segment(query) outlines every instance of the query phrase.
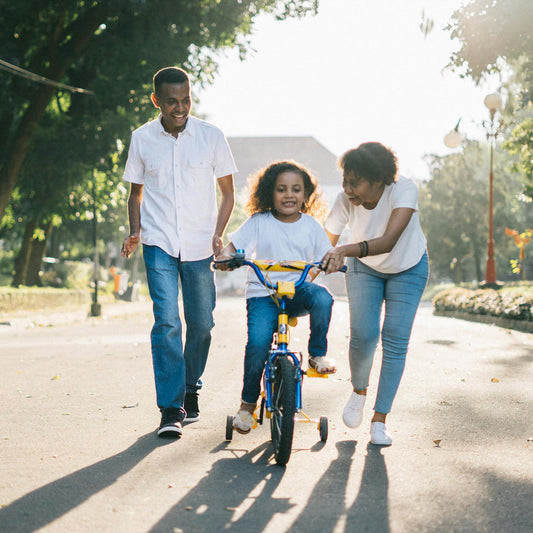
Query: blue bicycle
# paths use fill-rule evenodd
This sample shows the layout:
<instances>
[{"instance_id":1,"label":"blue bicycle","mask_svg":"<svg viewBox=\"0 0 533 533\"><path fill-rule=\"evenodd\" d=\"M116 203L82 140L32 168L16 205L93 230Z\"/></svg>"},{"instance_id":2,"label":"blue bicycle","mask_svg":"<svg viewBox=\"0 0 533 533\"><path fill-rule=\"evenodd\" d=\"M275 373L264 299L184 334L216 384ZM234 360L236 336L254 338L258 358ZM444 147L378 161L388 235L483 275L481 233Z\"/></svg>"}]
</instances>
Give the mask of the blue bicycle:
<instances>
[{"instance_id":1,"label":"blue bicycle","mask_svg":"<svg viewBox=\"0 0 533 533\"><path fill-rule=\"evenodd\" d=\"M310 270L322 267L320 262L311 263L299 261L246 260L244 250L237 250L232 259L214 262L213 266L217 269L217 264L226 263L231 270L244 266L251 267L262 284L274 293L279 308L277 331L274 335L272 348L269 353L263 375L263 389L261 393L261 401L257 409L259 413L254 413L257 423L262 424L264 415L270 419L271 436L274 447L274 453L277 464L284 465L289 461L292 445L295 421L316 422L302 412L302 384L303 376L314 377L327 377L327 374L321 374L312 368L302 371L302 353L289 350L289 327L297 324L296 318L289 316L286 309L286 300L293 297L297 288L305 281ZM272 284L268 279L268 273L275 271L301 271L300 278L295 282L282 281ZM326 442L328 435L328 418L322 415L317 424L321 441ZM226 421L226 440L232 440L233 432L233 416L229 415ZM346 272L346 266L340 270ZM297 413L300 417L296 418Z\"/></svg>"}]
</instances>

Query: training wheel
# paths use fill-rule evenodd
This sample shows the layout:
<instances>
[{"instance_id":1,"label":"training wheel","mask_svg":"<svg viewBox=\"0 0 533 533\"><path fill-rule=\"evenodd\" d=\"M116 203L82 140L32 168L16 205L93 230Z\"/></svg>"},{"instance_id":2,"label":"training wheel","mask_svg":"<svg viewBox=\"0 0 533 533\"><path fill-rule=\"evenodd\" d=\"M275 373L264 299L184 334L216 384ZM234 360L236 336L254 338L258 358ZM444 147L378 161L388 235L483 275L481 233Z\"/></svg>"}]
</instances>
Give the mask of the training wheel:
<instances>
[{"instance_id":1,"label":"training wheel","mask_svg":"<svg viewBox=\"0 0 533 533\"><path fill-rule=\"evenodd\" d=\"M326 443L328 436L328 418L325 416L321 416L320 419L318 427L321 441Z\"/></svg>"},{"instance_id":2,"label":"training wheel","mask_svg":"<svg viewBox=\"0 0 533 533\"><path fill-rule=\"evenodd\" d=\"M234 416L232 415L228 415L226 421L226 438L227 442L232 440L233 432L233 424Z\"/></svg>"}]
</instances>

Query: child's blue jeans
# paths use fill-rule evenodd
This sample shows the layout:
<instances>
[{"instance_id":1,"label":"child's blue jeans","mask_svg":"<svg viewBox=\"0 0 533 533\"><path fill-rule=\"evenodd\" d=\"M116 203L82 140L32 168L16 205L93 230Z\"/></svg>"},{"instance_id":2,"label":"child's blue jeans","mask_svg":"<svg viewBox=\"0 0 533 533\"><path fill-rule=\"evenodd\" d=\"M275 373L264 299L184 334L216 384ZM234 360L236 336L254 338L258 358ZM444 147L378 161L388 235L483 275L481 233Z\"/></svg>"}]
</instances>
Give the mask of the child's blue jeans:
<instances>
[{"instance_id":1,"label":"child's blue jeans","mask_svg":"<svg viewBox=\"0 0 533 533\"><path fill-rule=\"evenodd\" d=\"M349 269L346 275L346 284L350 310L351 334L349 352L352 384L355 390L367 389L375 350L381 333L383 355L377 396L374 410L385 415L390 412L404 369L407 350L413 323L428 276L428 257L425 253L419 263L406 271L393 274L383 274L365 265L356 258L348 258ZM381 309L385 302L385 311L383 325L380 331Z\"/></svg>"},{"instance_id":2,"label":"child's blue jeans","mask_svg":"<svg viewBox=\"0 0 533 533\"><path fill-rule=\"evenodd\" d=\"M244 382L242 392L242 401L255 404L260 394L261 384L261 378L272 342L273 334L277 329L278 307L270 296L247 298L247 315L248 337L245 354L244 369ZM308 346L309 355L316 357L324 356L327 351L327 335L329 327L333 302L332 296L325 287L305 281L296 291L295 296L291 299L287 299L287 311L291 317L310 315L310 336Z\"/></svg>"}]
</instances>

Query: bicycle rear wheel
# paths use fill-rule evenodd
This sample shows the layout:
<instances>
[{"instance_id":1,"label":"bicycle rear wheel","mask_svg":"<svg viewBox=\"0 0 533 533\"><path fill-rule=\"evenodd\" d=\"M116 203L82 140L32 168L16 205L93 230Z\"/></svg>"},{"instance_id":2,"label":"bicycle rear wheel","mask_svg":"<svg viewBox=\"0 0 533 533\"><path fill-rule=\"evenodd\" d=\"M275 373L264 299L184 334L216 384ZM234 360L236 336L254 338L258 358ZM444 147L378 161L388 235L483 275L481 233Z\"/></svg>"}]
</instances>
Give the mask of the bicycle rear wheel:
<instances>
[{"instance_id":1,"label":"bicycle rear wheel","mask_svg":"<svg viewBox=\"0 0 533 533\"><path fill-rule=\"evenodd\" d=\"M294 428L294 418L296 410L296 398L295 400L296 389L295 366L290 358L285 356L279 356L276 361L275 366L275 377L273 385L272 396L273 412L270 420L271 430L271 435L274 446L275 458L278 465L285 465L289 460L291 452Z\"/></svg>"}]
</instances>

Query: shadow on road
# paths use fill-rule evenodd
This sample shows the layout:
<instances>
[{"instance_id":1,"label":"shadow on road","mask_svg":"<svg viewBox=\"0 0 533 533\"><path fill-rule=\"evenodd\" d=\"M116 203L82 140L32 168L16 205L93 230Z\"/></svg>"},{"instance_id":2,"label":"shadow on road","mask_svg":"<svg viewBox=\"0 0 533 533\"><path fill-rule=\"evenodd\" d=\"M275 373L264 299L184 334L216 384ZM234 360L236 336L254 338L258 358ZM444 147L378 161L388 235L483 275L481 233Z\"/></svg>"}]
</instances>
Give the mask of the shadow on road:
<instances>
[{"instance_id":1,"label":"shadow on road","mask_svg":"<svg viewBox=\"0 0 533 533\"><path fill-rule=\"evenodd\" d=\"M357 496L351 506L347 507L346 501L349 497L347 490L351 466L357 443L356 441L341 441L336 444L338 456L324 473L314 488L306 506L290 529L291 532L301 532L320 531L324 533L346 531L378 531L382 533L390 532L388 510L388 477L383 455L380 448L371 444L368 445L362 477Z\"/></svg>"},{"instance_id":2,"label":"shadow on road","mask_svg":"<svg viewBox=\"0 0 533 533\"><path fill-rule=\"evenodd\" d=\"M273 494L285 472L285 467L280 467L269 463L272 453L270 443L265 443L250 451L226 449L234 454L245 453L238 457L225 458L215 462L205 477L168 511L166 515L150 530L152 533L161 532L167 533L176 529L186 531L263 531L274 514L287 512L293 506L286 498L274 498ZM227 514L225 520L223 512Z\"/></svg>"},{"instance_id":3,"label":"shadow on road","mask_svg":"<svg viewBox=\"0 0 533 533\"><path fill-rule=\"evenodd\" d=\"M239 457L226 458L215 462L209 473L151 529L151 533L167 533L174 530L193 531L263 531L271 521L274 515L290 511L293 506L289 499L272 497L285 472L285 468L271 464L271 447L266 443ZM389 532L388 501L388 481L384 458L379 448L369 444L367 451L362 479L357 496L350 507L346 508L346 493L356 441L337 442L338 457L331 464L314 487L306 505L290 528L291 533L318 531L326 533L336 531L372 531ZM344 522L344 528L339 530L340 521ZM227 519L223 518L223 511L227 512ZM241 450L227 450L236 453ZM365 530L362 525L371 527Z\"/></svg>"},{"instance_id":4,"label":"shadow on road","mask_svg":"<svg viewBox=\"0 0 533 533\"><path fill-rule=\"evenodd\" d=\"M2 531L17 531L17 533L27 533L35 531L54 521L115 482L120 477L133 468L155 449L171 442L157 438L152 432L141 437L130 447L119 453L50 483L27 494L0 510L0 522Z\"/></svg>"}]
</instances>

